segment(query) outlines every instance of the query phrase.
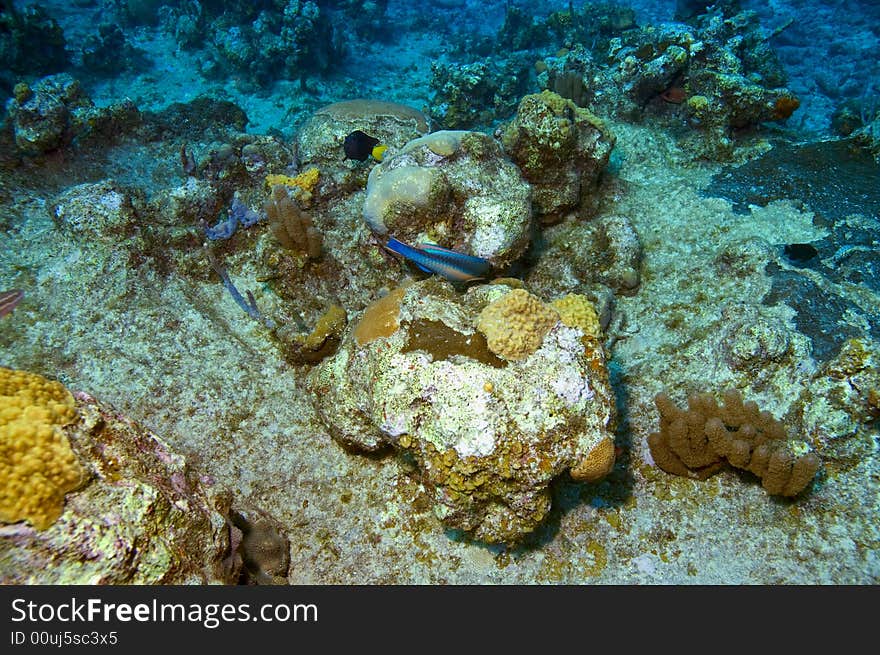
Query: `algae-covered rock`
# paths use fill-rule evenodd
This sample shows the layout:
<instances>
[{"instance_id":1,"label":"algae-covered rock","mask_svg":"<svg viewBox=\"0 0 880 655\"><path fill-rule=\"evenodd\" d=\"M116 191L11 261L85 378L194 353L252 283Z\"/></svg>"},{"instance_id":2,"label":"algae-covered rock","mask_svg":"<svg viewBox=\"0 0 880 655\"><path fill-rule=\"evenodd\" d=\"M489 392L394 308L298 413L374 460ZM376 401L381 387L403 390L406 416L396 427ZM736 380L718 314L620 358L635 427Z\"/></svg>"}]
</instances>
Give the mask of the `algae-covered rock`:
<instances>
[{"instance_id":1,"label":"algae-covered rock","mask_svg":"<svg viewBox=\"0 0 880 655\"><path fill-rule=\"evenodd\" d=\"M587 222L569 221L544 229L545 248L542 257L526 276L526 281L529 286L545 296L550 296L565 292L581 292L598 283L614 290L616 294L630 295L636 292L639 286L642 248L638 235L629 219L622 215L608 215Z\"/></svg>"},{"instance_id":2,"label":"algae-covered rock","mask_svg":"<svg viewBox=\"0 0 880 655\"><path fill-rule=\"evenodd\" d=\"M604 352L583 308L584 297L559 304L564 321L556 310L526 291L500 284L475 287L460 297L445 280L431 278L400 289L377 301L348 327L338 352L310 372L309 384L318 414L333 437L349 447L372 452L389 446L416 464L432 494L435 512L447 527L462 530L485 542L516 542L538 527L551 507L550 481L570 469L575 479L594 481L609 471L613 462L614 402L607 375ZM510 303L535 315L507 325L493 319ZM543 334L543 338L529 339L529 329ZM509 345L518 344L511 356Z\"/></svg>"},{"instance_id":3,"label":"algae-covered rock","mask_svg":"<svg viewBox=\"0 0 880 655\"><path fill-rule=\"evenodd\" d=\"M504 154L495 140L479 132L457 131L440 131L413 140L373 169L369 177L363 215L372 232L383 235L392 235L401 240L412 243L426 241L488 259L497 267L503 267L520 256L528 244L531 224L530 188L515 165Z\"/></svg>"},{"instance_id":4,"label":"algae-covered rock","mask_svg":"<svg viewBox=\"0 0 880 655\"><path fill-rule=\"evenodd\" d=\"M66 437L89 477L80 489L67 493L61 516L42 532L24 523L0 526L0 584L150 584L235 583L241 562L230 539L233 529L227 521L232 497L207 478L196 473L185 460L156 435L119 415L111 408L82 393L77 393L75 410L80 420L64 428Z\"/></svg>"},{"instance_id":5,"label":"algae-covered rock","mask_svg":"<svg viewBox=\"0 0 880 655\"><path fill-rule=\"evenodd\" d=\"M16 146L21 153L27 155L39 155L56 149L67 144L73 136L73 111L78 108L90 108L93 104L77 81L68 74L62 73L43 78L30 87L19 85L18 92L9 102L7 108L9 120L12 127Z\"/></svg>"},{"instance_id":6,"label":"algae-covered rock","mask_svg":"<svg viewBox=\"0 0 880 655\"><path fill-rule=\"evenodd\" d=\"M587 110L551 91L544 91L539 94L526 95L521 101L515 116L501 134L504 150L520 168L533 189L533 200L536 212L545 223L558 221L565 211L577 208L585 195L589 192L606 166L615 143L615 137L602 121Z\"/></svg>"},{"instance_id":7,"label":"algae-covered rock","mask_svg":"<svg viewBox=\"0 0 880 655\"><path fill-rule=\"evenodd\" d=\"M143 205L143 196L136 190L124 187L113 179L90 183L73 186L56 198L50 209L50 213L57 226L76 237L93 242L119 244L138 234L142 226L139 217L138 207Z\"/></svg>"}]
</instances>

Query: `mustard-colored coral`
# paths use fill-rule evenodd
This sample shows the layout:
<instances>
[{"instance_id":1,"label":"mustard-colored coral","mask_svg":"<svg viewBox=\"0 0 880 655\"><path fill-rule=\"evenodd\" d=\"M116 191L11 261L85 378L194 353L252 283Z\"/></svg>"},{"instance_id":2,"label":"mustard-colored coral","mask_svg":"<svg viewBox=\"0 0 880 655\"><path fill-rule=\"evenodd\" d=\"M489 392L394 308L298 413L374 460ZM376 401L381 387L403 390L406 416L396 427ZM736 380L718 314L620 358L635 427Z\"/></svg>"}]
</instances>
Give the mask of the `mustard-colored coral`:
<instances>
[{"instance_id":1,"label":"mustard-colored coral","mask_svg":"<svg viewBox=\"0 0 880 655\"><path fill-rule=\"evenodd\" d=\"M394 334L399 327L399 319L400 303L405 292L405 287L400 287L369 305L354 330L354 337L358 344L362 346L379 338L387 338Z\"/></svg>"},{"instance_id":2,"label":"mustard-colored coral","mask_svg":"<svg viewBox=\"0 0 880 655\"><path fill-rule=\"evenodd\" d=\"M500 356L510 360L517 360L526 358L540 347L546 335L559 319L559 315L555 309L546 305L538 298L523 289L514 289L485 307L478 318L477 328L485 335L490 350Z\"/></svg>"},{"instance_id":3,"label":"mustard-colored coral","mask_svg":"<svg viewBox=\"0 0 880 655\"><path fill-rule=\"evenodd\" d=\"M69 391L62 385L36 374L4 368L0 368L0 522L11 523L26 520L39 530L46 529L55 522L63 510L65 494L79 486L84 478L84 471L60 427L76 420L74 401Z\"/></svg>"},{"instance_id":4,"label":"mustard-colored coral","mask_svg":"<svg viewBox=\"0 0 880 655\"><path fill-rule=\"evenodd\" d=\"M569 294L553 301L551 305L558 313L563 324L569 327L579 328L584 331L585 336L592 337L597 339L601 337L601 330L598 315L592 302L587 296L579 294Z\"/></svg>"},{"instance_id":5,"label":"mustard-colored coral","mask_svg":"<svg viewBox=\"0 0 880 655\"><path fill-rule=\"evenodd\" d=\"M610 473L614 465L615 459L615 449L613 441L606 437L601 440L576 466L570 469L571 478L580 481L593 482L601 479Z\"/></svg>"},{"instance_id":6,"label":"mustard-colored coral","mask_svg":"<svg viewBox=\"0 0 880 655\"><path fill-rule=\"evenodd\" d=\"M266 184L270 188L276 185L282 185L288 187L297 187L310 196L319 180L320 172L318 168L311 168L293 177L282 174L270 174L266 176Z\"/></svg>"}]
</instances>

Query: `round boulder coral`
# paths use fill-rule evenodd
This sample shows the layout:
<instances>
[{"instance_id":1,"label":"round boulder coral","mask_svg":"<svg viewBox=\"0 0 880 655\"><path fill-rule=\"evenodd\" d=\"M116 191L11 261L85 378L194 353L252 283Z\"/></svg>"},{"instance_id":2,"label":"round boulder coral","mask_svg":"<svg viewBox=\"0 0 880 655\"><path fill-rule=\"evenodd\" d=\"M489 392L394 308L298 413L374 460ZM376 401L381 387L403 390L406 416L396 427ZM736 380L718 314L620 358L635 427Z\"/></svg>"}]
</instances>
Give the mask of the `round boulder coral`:
<instances>
[{"instance_id":1,"label":"round boulder coral","mask_svg":"<svg viewBox=\"0 0 880 655\"><path fill-rule=\"evenodd\" d=\"M613 460L614 403L600 344L585 339L585 330L564 324L553 309L525 291L501 285L487 285L471 289L463 296L456 294L449 283L433 277L411 285L380 300L348 328L338 352L311 371L309 383L315 408L331 435L349 447L372 451L390 446L418 466L432 496L435 513L447 527L465 531L477 539L492 543L515 543L540 525L551 506L550 482L568 469L574 471L577 479L594 481L609 471ZM477 326L512 305L526 307L534 319L520 322L520 331L534 330L533 339L511 359L501 358Z\"/></svg>"},{"instance_id":2,"label":"round boulder coral","mask_svg":"<svg viewBox=\"0 0 880 655\"><path fill-rule=\"evenodd\" d=\"M398 152L372 169L369 178L363 212L364 219L373 232L413 243L427 241L490 260L495 267L507 266L523 253L529 241L531 221L530 188L517 167L504 154L495 140L483 133L462 131L439 131L411 141Z\"/></svg>"}]
</instances>

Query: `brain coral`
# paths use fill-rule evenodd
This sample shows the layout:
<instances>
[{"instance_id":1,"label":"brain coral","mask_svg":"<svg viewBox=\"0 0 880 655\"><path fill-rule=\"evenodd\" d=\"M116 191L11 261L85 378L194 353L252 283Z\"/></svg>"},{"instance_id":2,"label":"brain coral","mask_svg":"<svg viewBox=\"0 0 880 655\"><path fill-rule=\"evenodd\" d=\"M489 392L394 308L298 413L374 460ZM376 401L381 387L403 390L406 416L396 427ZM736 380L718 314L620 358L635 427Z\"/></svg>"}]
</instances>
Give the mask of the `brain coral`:
<instances>
[{"instance_id":1,"label":"brain coral","mask_svg":"<svg viewBox=\"0 0 880 655\"><path fill-rule=\"evenodd\" d=\"M541 345L546 334L559 319L559 314L553 309L547 306L539 299L523 289L514 289L500 298L490 303L480 314L477 325L478 329L485 335L490 350L509 360L523 359L537 350Z\"/></svg>"},{"instance_id":2,"label":"brain coral","mask_svg":"<svg viewBox=\"0 0 880 655\"><path fill-rule=\"evenodd\" d=\"M399 152L387 157L370 172L363 209L364 220L375 233L390 234L403 241L412 243L426 241L488 259L497 267L503 267L517 259L528 245L532 218L531 191L516 165L507 158L493 138L482 133L462 131L440 131L409 141Z\"/></svg>"},{"instance_id":3,"label":"brain coral","mask_svg":"<svg viewBox=\"0 0 880 655\"><path fill-rule=\"evenodd\" d=\"M585 342L583 329L565 325L551 308L523 290L495 283L472 288L463 295L457 294L448 282L434 277L413 284L378 301L347 329L338 352L311 371L308 382L317 413L332 436L347 446L372 452L389 446L419 468L420 478L429 491L434 512L445 526L467 532L475 538L490 543L516 543L544 520L551 505L550 481L568 470L576 480L593 481L607 474L614 462L613 434L615 407L601 345ZM524 308L532 317L521 322L522 332L535 331L526 346L510 339L516 359L501 359L476 326L485 308ZM509 314L493 310L501 324Z\"/></svg>"},{"instance_id":4,"label":"brain coral","mask_svg":"<svg viewBox=\"0 0 880 655\"><path fill-rule=\"evenodd\" d=\"M41 531L53 524L63 510L65 494L79 486L84 478L84 472L60 427L76 420L73 398L64 386L35 374L0 367L0 522L11 523L26 520Z\"/></svg>"},{"instance_id":5,"label":"brain coral","mask_svg":"<svg viewBox=\"0 0 880 655\"><path fill-rule=\"evenodd\" d=\"M361 188L370 169L360 162L344 159L343 143L346 136L355 130L361 130L374 137L393 151L401 147L410 140L428 132L430 127L424 114L405 105L368 99L356 99L331 104L320 109L311 116L297 133L297 151L301 166L312 165L320 168L325 182L346 189Z\"/></svg>"}]
</instances>

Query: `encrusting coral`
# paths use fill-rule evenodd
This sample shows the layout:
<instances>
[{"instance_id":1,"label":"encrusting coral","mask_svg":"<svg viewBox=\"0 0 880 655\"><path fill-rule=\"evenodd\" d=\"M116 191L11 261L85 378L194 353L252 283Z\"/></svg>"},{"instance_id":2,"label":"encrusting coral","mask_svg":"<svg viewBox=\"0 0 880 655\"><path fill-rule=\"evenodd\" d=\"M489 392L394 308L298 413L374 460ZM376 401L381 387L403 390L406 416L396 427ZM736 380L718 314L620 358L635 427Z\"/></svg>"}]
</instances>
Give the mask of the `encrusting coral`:
<instances>
[{"instance_id":1,"label":"encrusting coral","mask_svg":"<svg viewBox=\"0 0 880 655\"><path fill-rule=\"evenodd\" d=\"M52 525L62 513L65 494L79 487L84 478L85 473L61 428L77 419L73 398L68 390L59 383L29 372L0 368L0 522L11 523L26 520L39 530L44 530Z\"/></svg>"},{"instance_id":2,"label":"encrusting coral","mask_svg":"<svg viewBox=\"0 0 880 655\"><path fill-rule=\"evenodd\" d=\"M310 258L314 259L320 256L323 242L321 233L314 227L310 215L302 210L294 199L288 194L287 187L283 185L273 185L270 198L265 205L265 209L270 222L270 229L282 246L288 249L303 252Z\"/></svg>"},{"instance_id":3,"label":"encrusting coral","mask_svg":"<svg viewBox=\"0 0 880 655\"><path fill-rule=\"evenodd\" d=\"M806 488L822 464L818 456L805 442L789 439L782 424L769 413L760 411L753 401L744 402L738 390L728 390L724 394L721 407L710 394L693 394L688 397L688 410L679 409L666 393L660 393L654 399L661 416L660 431L649 435L648 442L654 462L667 473L704 479L721 469L725 460L734 467L750 471L759 477L765 490L772 495L795 496Z\"/></svg>"},{"instance_id":4,"label":"encrusting coral","mask_svg":"<svg viewBox=\"0 0 880 655\"><path fill-rule=\"evenodd\" d=\"M298 333L294 324L285 324L275 331L275 335L282 344L285 356L289 361L295 364L313 364L334 353L340 342L341 336L347 324L347 313L340 305L332 305L319 318L311 332L305 333Z\"/></svg>"},{"instance_id":5,"label":"encrusting coral","mask_svg":"<svg viewBox=\"0 0 880 655\"><path fill-rule=\"evenodd\" d=\"M270 189L276 185L280 185L290 188L299 201L307 204L312 198L320 176L320 169L313 167L302 172L295 176L291 176L283 174L267 174L265 180L266 184Z\"/></svg>"}]
</instances>

